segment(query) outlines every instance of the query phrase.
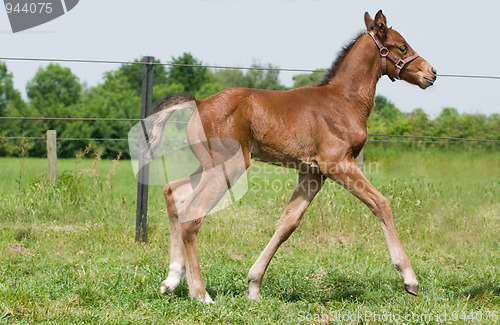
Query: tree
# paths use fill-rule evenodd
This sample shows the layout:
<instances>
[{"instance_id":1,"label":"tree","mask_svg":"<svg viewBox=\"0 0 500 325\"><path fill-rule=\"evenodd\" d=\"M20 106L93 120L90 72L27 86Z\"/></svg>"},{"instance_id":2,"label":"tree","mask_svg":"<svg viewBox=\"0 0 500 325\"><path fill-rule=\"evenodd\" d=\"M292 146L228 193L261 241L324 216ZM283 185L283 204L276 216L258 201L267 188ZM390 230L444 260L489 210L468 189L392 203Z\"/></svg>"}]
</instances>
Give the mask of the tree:
<instances>
[{"instance_id":1,"label":"tree","mask_svg":"<svg viewBox=\"0 0 500 325\"><path fill-rule=\"evenodd\" d=\"M25 104L21 97L20 93L15 89L13 85L12 74L8 72L6 64L0 61L0 116L5 116L9 115L9 108L21 108L25 106Z\"/></svg>"},{"instance_id":2,"label":"tree","mask_svg":"<svg viewBox=\"0 0 500 325\"><path fill-rule=\"evenodd\" d=\"M378 113L380 118L386 122L390 123L395 121L402 116L401 112L396 108L394 104L390 103L389 103L381 109Z\"/></svg>"},{"instance_id":3,"label":"tree","mask_svg":"<svg viewBox=\"0 0 500 325\"><path fill-rule=\"evenodd\" d=\"M278 67L269 64L265 66L258 63L254 63L250 67L253 68L246 73L246 78L248 81L248 87L253 88L259 89L276 90L283 90L287 87L282 86L279 81L279 72Z\"/></svg>"},{"instance_id":4,"label":"tree","mask_svg":"<svg viewBox=\"0 0 500 325\"><path fill-rule=\"evenodd\" d=\"M141 99L140 95L132 91L129 86L127 77L121 69L114 71L106 72L104 76L104 83L94 87L82 96L80 102L71 107L74 116L79 116L103 118L139 118L141 110ZM126 138L131 127L138 122L134 121L93 121L90 123L87 121L76 121L71 128L64 131L61 135L65 137L102 138L122 139ZM128 158L128 145L127 141L104 141L94 144L94 149L103 151L102 158L114 158L117 154L121 152L123 158ZM84 147L88 143L84 142L73 141L70 143L66 143L64 147L57 148L63 157L74 157L76 151Z\"/></svg>"},{"instance_id":5,"label":"tree","mask_svg":"<svg viewBox=\"0 0 500 325\"><path fill-rule=\"evenodd\" d=\"M206 67L201 67L202 62L197 60L189 53L185 53L181 56L176 58L172 58L172 62L174 65L169 68L167 75L167 83L172 84L180 84L184 86L183 91L194 93L200 89L204 83L208 82L208 71Z\"/></svg>"},{"instance_id":6,"label":"tree","mask_svg":"<svg viewBox=\"0 0 500 325\"><path fill-rule=\"evenodd\" d=\"M388 100L384 96L378 95L375 98L375 104L371 114L368 121L368 129L370 133L402 134L407 132L409 126L406 122L404 117L401 112L397 109L393 103Z\"/></svg>"},{"instance_id":7,"label":"tree","mask_svg":"<svg viewBox=\"0 0 500 325\"><path fill-rule=\"evenodd\" d=\"M29 101L29 109L43 117L72 117L75 113L69 108L78 102L80 98L82 88L77 77L73 75L70 69L61 67L60 65L51 63L45 68L40 68L32 80L26 85ZM56 130L59 135L63 134L67 128L70 128L74 122L53 120L39 121L36 128L26 133L36 132L30 136L44 136L47 130ZM36 156L44 156L46 152L45 144L38 140L30 150L30 153Z\"/></svg>"},{"instance_id":8,"label":"tree","mask_svg":"<svg viewBox=\"0 0 500 325\"><path fill-rule=\"evenodd\" d=\"M198 99L204 99L225 89L226 89L226 87L218 83L214 82L212 83L207 83L203 85L200 89L200 90L195 93L195 97Z\"/></svg>"},{"instance_id":9,"label":"tree","mask_svg":"<svg viewBox=\"0 0 500 325\"><path fill-rule=\"evenodd\" d=\"M457 125L458 129L456 134L459 134L460 137L469 138L481 138L483 139L487 137L487 134L485 132L485 126L487 119L486 115L480 114L466 114L461 114L459 124Z\"/></svg>"},{"instance_id":10,"label":"tree","mask_svg":"<svg viewBox=\"0 0 500 325\"><path fill-rule=\"evenodd\" d=\"M270 64L265 65L254 62L251 66L252 69L248 70L245 75L241 70L232 69L218 71L209 76L211 77L208 83L218 84L220 86L212 85L211 88L221 90L227 88L239 87L260 89L277 90L283 90L287 88L279 83L279 71L277 67Z\"/></svg>"},{"instance_id":11,"label":"tree","mask_svg":"<svg viewBox=\"0 0 500 325\"><path fill-rule=\"evenodd\" d=\"M418 108L411 112L408 117L411 129L410 133L414 135L430 135L434 127L434 121L430 120L425 112L420 108Z\"/></svg>"},{"instance_id":12,"label":"tree","mask_svg":"<svg viewBox=\"0 0 500 325\"><path fill-rule=\"evenodd\" d=\"M185 91L184 90L184 86L180 84L176 83L171 83L173 84L165 84L153 85L153 105L154 105L159 102L162 98L166 96L171 95Z\"/></svg>"},{"instance_id":13,"label":"tree","mask_svg":"<svg viewBox=\"0 0 500 325\"><path fill-rule=\"evenodd\" d=\"M293 88L305 87L306 86L316 85L320 83L325 73L323 72L316 71L308 74L302 74L296 75L293 77L294 83Z\"/></svg>"},{"instance_id":14,"label":"tree","mask_svg":"<svg viewBox=\"0 0 500 325\"><path fill-rule=\"evenodd\" d=\"M439 116L436 119L436 128L435 135L439 136L448 137L457 137L459 136L456 131L456 125L459 123L460 115L456 109L447 107L443 109Z\"/></svg>"},{"instance_id":15,"label":"tree","mask_svg":"<svg viewBox=\"0 0 500 325\"><path fill-rule=\"evenodd\" d=\"M223 69L214 73L213 76L214 82L215 82L227 88L242 87L246 88L250 87L249 82L242 70Z\"/></svg>"},{"instance_id":16,"label":"tree","mask_svg":"<svg viewBox=\"0 0 500 325\"><path fill-rule=\"evenodd\" d=\"M373 112L377 112L381 111L383 107L387 106L388 104L392 104L387 98L381 95L376 95L375 98L375 103L373 108Z\"/></svg>"},{"instance_id":17,"label":"tree","mask_svg":"<svg viewBox=\"0 0 500 325\"><path fill-rule=\"evenodd\" d=\"M493 139L500 140L500 115L496 113L491 115L490 115L485 123L485 125L484 129L486 134L486 138L489 139Z\"/></svg>"},{"instance_id":18,"label":"tree","mask_svg":"<svg viewBox=\"0 0 500 325\"><path fill-rule=\"evenodd\" d=\"M27 106L23 100L19 91L14 88L13 83L13 74L8 72L6 64L0 61L0 116L9 116L13 117L26 116L36 116L36 112L29 112ZM37 122L35 121L9 120L0 120L0 156L11 155L17 154L17 145L13 145L16 141L9 141L3 138L5 136L21 136L25 134L22 131L23 124L27 129L32 132Z\"/></svg>"},{"instance_id":19,"label":"tree","mask_svg":"<svg viewBox=\"0 0 500 325\"><path fill-rule=\"evenodd\" d=\"M73 75L70 69L61 67L60 65L50 63L45 69L40 68L35 76L27 85L27 95L30 100L30 104L34 106L40 110L40 112L48 112L57 106L62 106L66 107L75 103L79 100L81 91L81 86L77 77Z\"/></svg>"}]
</instances>

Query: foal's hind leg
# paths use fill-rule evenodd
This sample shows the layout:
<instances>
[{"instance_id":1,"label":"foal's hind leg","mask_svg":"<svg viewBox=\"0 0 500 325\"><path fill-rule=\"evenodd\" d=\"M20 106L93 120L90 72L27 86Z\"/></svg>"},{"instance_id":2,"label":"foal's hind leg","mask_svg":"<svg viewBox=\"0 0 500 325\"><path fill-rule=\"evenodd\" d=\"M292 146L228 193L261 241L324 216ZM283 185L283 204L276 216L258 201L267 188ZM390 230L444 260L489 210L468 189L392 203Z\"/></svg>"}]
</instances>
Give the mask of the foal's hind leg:
<instances>
[{"instance_id":1,"label":"foal's hind leg","mask_svg":"<svg viewBox=\"0 0 500 325\"><path fill-rule=\"evenodd\" d=\"M347 158L339 163L320 163L321 169L324 174L344 187L355 196L368 206L373 213L379 220L385 235L392 261L396 268L400 273L404 281L404 287L410 294L417 295L418 287L418 283L415 275L408 258L401 244L396 232L393 222L393 215L386 198L374 188L364 176L355 162L351 159Z\"/></svg>"},{"instance_id":2,"label":"foal's hind leg","mask_svg":"<svg viewBox=\"0 0 500 325\"><path fill-rule=\"evenodd\" d=\"M160 289L161 294L169 293L175 290L179 283L185 273L186 268L185 251L184 245L182 241L180 226L178 215L177 206L182 204L193 192L192 179L196 172L194 174L173 182L166 185L163 192L165 197L169 218L171 248L169 272L166 280L162 282Z\"/></svg>"},{"instance_id":3,"label":"foal's hind leg","mask_svg":"<svg viewBox=\"0 0 500 325\"><path fill-rule=\"evenodd\" d=\"M319 174L306 174L300 173L298 183L287 207L278 222L276 230L270 241L250 270L248 276L248 297L251 299L258 299L264 274L273 256L282 243L287 240L300 223L302 217L310 203L323 186L324 180L323 176Z\"/></svg>"},{"instance_id":4,"label":"foal's hind leg","mask_svg":"<svg viewBox=\"0 0 500 325\"><path fill-rule=\"evenodd\" d=\"M206 302L213 302L207 292L202 279L197 250L197 234L204 218L220 200L228 190L229 184L234 184L239 177L243 174L245 170L237 167L233 168L229 163L224 170L221 166L206 170L202 173L200 182L193 192L179 209L179 217L182 241L185 247L186 257L186 274L188 282L190 295Z\"/></svg>"}]
</instances>

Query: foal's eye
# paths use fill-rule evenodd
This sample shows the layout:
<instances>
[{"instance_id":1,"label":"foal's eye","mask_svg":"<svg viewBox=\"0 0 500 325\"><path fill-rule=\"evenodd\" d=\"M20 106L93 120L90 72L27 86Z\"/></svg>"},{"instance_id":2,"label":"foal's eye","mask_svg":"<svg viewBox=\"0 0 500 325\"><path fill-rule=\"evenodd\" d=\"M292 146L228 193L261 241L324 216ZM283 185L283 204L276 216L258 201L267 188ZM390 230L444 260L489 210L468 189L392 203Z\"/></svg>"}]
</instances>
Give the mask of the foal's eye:
<instances>
[{"instance_id":1,"label":"foal's eye","mask_svg":"<svg viewBox=\"0 0 500 325\"><path fill-rule=\"evenodd\" d=\"M405 45L403 45L399 47L399 50L404 53L406 53L407 49L407 46Z\"/></svg>"}]
</instances>

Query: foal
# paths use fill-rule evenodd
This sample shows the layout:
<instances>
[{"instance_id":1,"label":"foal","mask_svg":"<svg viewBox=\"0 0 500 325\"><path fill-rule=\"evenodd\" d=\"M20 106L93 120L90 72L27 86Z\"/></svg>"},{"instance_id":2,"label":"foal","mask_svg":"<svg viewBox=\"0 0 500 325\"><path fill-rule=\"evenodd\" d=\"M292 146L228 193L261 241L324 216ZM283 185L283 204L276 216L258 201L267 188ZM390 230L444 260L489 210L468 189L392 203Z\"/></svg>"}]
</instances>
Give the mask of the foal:
<instances>
[{"instance_id":1,"label":"foal","mask_svg":"<svg viewBox=\"0 0 500 325\"><path fill-rule=\"evenodd\" d=\"M387 26L386 18L380 10L373 20L367 12L364 17L367 31L350 44L337 59L321 84L287 91L273 91L238 88L227 89L204 100L192 102L197 105L198 123L192 118L188 124L188 138L191 149L201 165L195 174L166 185L164 191L169 216L171 245L171 256L168 277L161 285L160 293L173 292L186 271L190 294L198 299L211 302L202 280L197 251L197 233L205 217L224 195L233 181L241 176L253 158L272 163L290 166L299 170L298 183L289 203L277 224L277 228L269 243L250 270L248 276L248 298L258 299L263 277L272 257L280 246L295 230L309 205L327 178L339 183L366 205L379 220L386 238L392 262L403 278L404 287L410 294L417 295L418 282L394 228L392 212L385 197L368 182L354 161L366 141L367 131L367 120L373 107L377 81L385 74L392 79L401 79L425 89L433 84L437 76L436 70L413 50L400 34ZM230 139L239 145L244 166L243 171L227 165L222 180L209 172L215 166L216 144L219 139ZM195 101L193 95L181 94L167 98L158 106L157 111L165 111L167 115L177 109L173 105Z\"/></svg>"}]
</instances>

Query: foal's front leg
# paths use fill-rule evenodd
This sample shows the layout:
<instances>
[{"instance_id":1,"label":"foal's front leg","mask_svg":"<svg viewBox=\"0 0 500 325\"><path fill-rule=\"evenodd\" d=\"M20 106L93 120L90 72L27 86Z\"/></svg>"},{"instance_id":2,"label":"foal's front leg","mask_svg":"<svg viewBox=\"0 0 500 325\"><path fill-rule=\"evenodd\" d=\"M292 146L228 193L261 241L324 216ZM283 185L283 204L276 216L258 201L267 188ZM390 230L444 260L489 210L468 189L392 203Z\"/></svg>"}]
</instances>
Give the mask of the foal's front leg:
<instances>
[{"instance_id":1,"label":"foal's front leg","mask_svg":"<svg viewBox=\"0 0 500 325\"><path fill-rule=\"evenodd\" d=\"M320 163L321 169L324 174L344 187L355 196L368 206L373 213L379 220L385 235L392 261L396 268L400 273L404 281L404 287L409 294L417 295L418 287L417 279L406 254L397 235L393 222L393 214L386 198L374 188L364 176L354 160L347 158L338 164L334 163Z\"/></svg>"},{"instance_id":2,"label":"foal's front leg","mask_svg":"<svg viewBox=\"0 0 500 325\"><path fill-rule=\"evenodd\" d=\"M322 187L324 182L324 177L319 174L310 174L300 173L297 186L287 207L278 222L276 230L270 241L250 270L248 276L248 297L251 299L258 299L260 294L260 289L265 272L273 256L282 243L287 240L300 223L302 217L312 200Z\"/></svg>"}]
</instances>

